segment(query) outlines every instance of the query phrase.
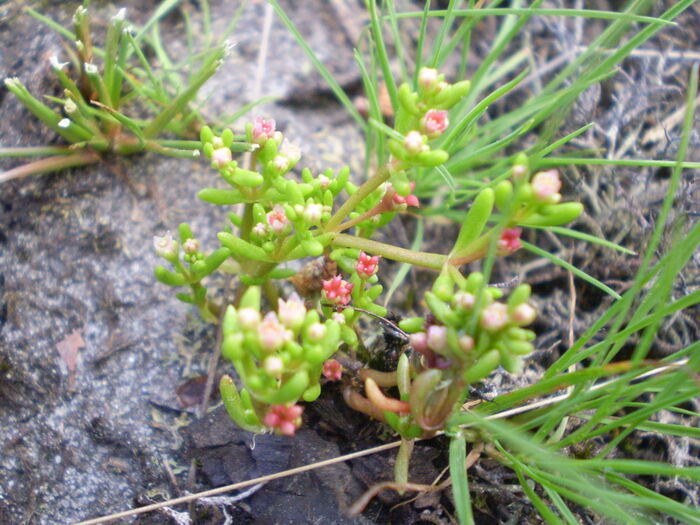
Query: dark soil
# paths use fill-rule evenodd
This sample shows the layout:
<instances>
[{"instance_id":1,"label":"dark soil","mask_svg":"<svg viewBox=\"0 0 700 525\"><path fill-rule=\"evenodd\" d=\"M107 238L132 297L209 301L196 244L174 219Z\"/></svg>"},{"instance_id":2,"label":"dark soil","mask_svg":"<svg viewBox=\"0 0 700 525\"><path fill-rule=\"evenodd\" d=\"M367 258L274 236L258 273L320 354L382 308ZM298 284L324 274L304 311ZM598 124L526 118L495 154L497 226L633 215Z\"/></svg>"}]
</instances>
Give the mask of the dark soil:
<instances>
[{"instance_id":1,"label":"dark soil","mask_svg":"<svg viewBox=\"0 0 700 525\"><path fill-rule=\"evenodd\" d=\"M189 398L197 399L197 382L206 372L216 333L152 277L157 260L150 240L186 220L207 248L218 246L214 235L225 221L225 211L198 201L194 194L203 187L221 185L214 172L199 162L145 155L110 159L88 168L17 180L1 185L0 204L0 523L56 524L84 520L318 461L386 442L392 437L380 426L349 410L332 387L306 411L304 428L295 440L269 435L255 437L236 428L218 405L199 419ZM611 157L673 159L680 136L680 122L672 116L683 103L690 62L697 59L700 10L696 5L672 28L644 47L652 52L627 59L620 72L585 94L561 135L591 120L596 125L576 142L576 147L600 149ZM188 510L197 523L452 523L451 498L446 494L427 495L394 508L409 497L383 492L359 519L349 520L342 513L371 483L392 478L393 450L268 483L239 500L232 494L135 518L138 523L185 523ZM303 150L302 164L315 171L348 163L356 175L362 174L362 137L281 23L275 17L261 95L278 95L278 102L260 108ZM587 212L576 227L643 251L667 186L665 170L564 169L567 191L583 197ZM515 277L534 284L540 311L538 349L522 377L497 374L480 387L486 397L534 381L555 356L598 317L608 300L583 282L575 280L577 315L570 319L571 288L564 270L519 256L499 264L495 278L508 281ZM281 2L322 59L349 93L359 94L361 84L351 48L366 16L357 1ZM47 59L64 54L61 39L10 2L0 6L0 77L18 76L33 94L58 92ZM252 1L244 9L227 63L203 89L204 113L212 119L251 101L265 3ZM540 523L533 509L506 470L485 459L470 470L478 523ZM592 40L603 22L535 18L524 29L538 67ZM538 235L537 242L622 292L633 276L639 259L619 256L585 244ZM0 142L3 147L61 143L2 86L0 90ZM658 357L700 338L699 312L689 311L662 328L654 352ZM439 438L416 445L410 480L431 484L446 465L446 443ZM656 459L687 463L697 452L688 442L640 436L630 449L647 450ZM183 18L176 9L162 23L166 42L174 56L184 50ZM687 171L675 214L697 213L698 174ZM239 3L212 0L214 34L220 33L234 14ZM36 2L40 11L67 25L76 2ZM153 13L150 3L125 0L129 20L142 24ZM496 20L490 17L478 28L475 61L487 50ZM71 371L59 352L63 341L78 343L81 336L76 369ZM698 490L677 483L663 492L698 504ZM680 286L686 294L700 285L699 255ZM105 20L117 11L110 2L93 2L93 16ZM444 243L455 231L436 225L426 237ZM413 222L407 218L388 234L395 240L411 231ZM199 2L190 1L182 4L201 29ZM418 272L411 276L414 286L425 286L430 275ZM420 303L408 307L404 296L398 314L422 311ZM540 81L535 74L523 89L536 90ZM18 160L2 160L0 168L16 167ZM597 519L580 510L585 523ZM688 160L700 160L697 146ZM509 109L496 104L491 114ZM232 372L221 362L219 373ZM608 1L594 7L609 10Z\"/></svg>"}]
</instances>

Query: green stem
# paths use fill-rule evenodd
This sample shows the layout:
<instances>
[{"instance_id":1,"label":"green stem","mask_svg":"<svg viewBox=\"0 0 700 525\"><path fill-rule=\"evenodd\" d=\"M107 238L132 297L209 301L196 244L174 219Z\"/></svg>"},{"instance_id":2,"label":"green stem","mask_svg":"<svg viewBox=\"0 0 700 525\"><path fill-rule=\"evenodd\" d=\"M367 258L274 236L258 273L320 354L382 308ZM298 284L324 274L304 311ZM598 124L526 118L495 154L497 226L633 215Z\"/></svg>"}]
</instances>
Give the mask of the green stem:
<instances>
[{"instance_id":1,"label":"green stem","mask_svg":"<svg viewBox=\"0 0 700 525\"><path fill-rule=\"evenodd\" d=\"M0 183L14 179L32 175L61 170L67 168L81 166L98 162L100 158L98 154L92 151L87 151L67 156L54 156L17 167L7 171L0 173Z\"/></svg>"},{"instance_id":2,"label":"green stem","mask_svg":"<svg viewBox=\"0 0 700 525\"><path fill-rule=\"evenodd\" d=\"M250 239L250 233L252 229L253 225L253 205L250 203L246 203L244 209L240 231L240 238L248 242Z\"/></svg>"},{"instance_id":3,"label":"green stem","mask_svg":"<svg viewBox=\"0 0 700 525\"><path fill-rule=\"evenodd\" d=\"M333 232L338 231L343 220L373 191L389 179L390 173L387 167L384 167L359 187L331 218L325 228L325 232Z\"/></svg>"},{"instance_id":4,"label":"green stem","mask_svg":"<svg viewBox=\"0 0 700 525\"><path fill-rule=\"evenodd\" d=\"M51 155L73 155L76 151L67 147L57 146L37 146L35 147L16 147L0 148L0 158L7 157L27 157Z\"/></svg>"},{"instance_id":5,"label":"green stem","mask_svg":"<svg viewBox=\"0 0 700 525\"><path fill-rule=\"evenodd\" d=\"M380 255L389 259L407 263L417 266L438 270L442 268L447 259L445 255L410 250L387 244L346 234L338 233L333 238L332 244L336 246L340 246L362 250L369 253Z\"/></svg>"}]
</instances>

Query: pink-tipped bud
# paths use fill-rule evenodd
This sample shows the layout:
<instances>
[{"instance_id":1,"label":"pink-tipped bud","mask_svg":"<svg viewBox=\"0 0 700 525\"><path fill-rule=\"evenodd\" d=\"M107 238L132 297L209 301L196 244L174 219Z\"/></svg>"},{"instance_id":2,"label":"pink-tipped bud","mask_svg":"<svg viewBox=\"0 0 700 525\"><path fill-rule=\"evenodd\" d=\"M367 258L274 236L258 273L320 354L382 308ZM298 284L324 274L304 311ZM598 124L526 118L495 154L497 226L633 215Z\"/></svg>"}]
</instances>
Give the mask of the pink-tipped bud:
<instances>
[{"instance_id":1,"label":"pink-tipped bud","mask_svg":"<svg viewBox=\"0 0 700 525\"><path fill-rule=\"evenodd\" d=\"M531 324L535 319L537 315L535 308L528 303L522 303L514 308L511 314L511 320L518 325L523 326Z\"/></svg>"},{"instance_id":2,"label":"pink-tipped bud","mask_svg":"<svg viewBox=\"0 0 700 525\"><path fill-rule=\"evenodd\" d=\"M198 253L200 248L200 244L198 240L193 238L191 238L186 240L183 244L183 249L185 253L190 254L194 254Z\"/></svg>"},{"instance_id":3,"label":"pink-tipped bud","mask_svg":"<svg viewBox=\"0 0 700 525\"><path fill-rule=\"evenodd\" d=\"M272 119L256 118L253 123L252 134L252 139L255 144L263 144L267 140L274 137L276 122Z\"/></svg>"},{"instance_id":4,"label":"pink-tipped bud","mask_svg":"<svg viewBox=\"0 0 700 525\"><path fill-rule=\"evenodd\" d=\"M553 204L559 202L561 196L559 193L562 184L557 170L551 170L539 172L532 178L531 183L535 199Z\"/></svg>"},{"instance_id":5,"label":"pink-tipped bud","mask_svg":"<svg viewBox=\"0 0 700 525\"><path fill-rule=\"evenodd\" d=\"M169 231L163 236L154 236L153 241L153 245L157 255L166 259L167 260L171 260L178 257L179 251L179 244L173 238Z\"/></svg>"},{"instance_id":6,"label":"pink-tipped bud","mask_svg":"<svg viewBox=\"0 0 700 525\"><path fill-rule=\"evenodd\" d=\"M344 306L350 302L353 285L343 280L340 275L336 275L332 279L323 281L323 296L330 302L337 305Z\"/></svg>"},{"instance_id":7,"label":"pink-tipped bud","mask_svg":"<svg viewBox=\"0 0 700 525\"><path fill-rule=\"evenodd\" d=\"M279 321L275 312L268 312L258 327L258 339L263 350L268 351L273 351L282 347L285 343L291 339L292 335L291 331L287 330Z\"/></svg>"},{"instance_id":8,"label":"pink-tipped bud","mask_svg":"<svg viewBox=\"0 0 700 525\"><path fill-rule=\"evenodd\" d=\"M463 310L471 310L475 303L476 299L474 295L470 293L462 291L459 291L454 295L455 305L459 308Z\"/></svg>"},{"instance_id":9,"label":"pink-tipped bud","mask_svg":"<svg viewBox=\"0 0 700 525\"><path fill-rule=\"evenodd\" d=\"M418 83L421 88L426 91L430 91L438 86L440 81L440 76L437 70L433 68L423 67L419 70L418 79Z\"/></svg>"},{"instance_id":10,"label":"pink-tipped bud","mask_svg":"<svg viewBox=\"0 0 700 525\"><path fill-rule=\"evenodd\" d=\"M378 267L379 256L370 256L363 252L361 252L358 259L357 263L355 267L357 273L360 278L364 280L368 279L377 273Z\"/></svg>"},{"instance_id":11,"label":"pink-tipped bud","mask_svg":"<svg viewBox=\"0 0 700 525\"><path fill-rule=\"evenodd\" d=\"M318 180L322 189L326 189L329 185L331 181L330 180L327 176L323 175L318 175Z\"/></svg>"},{"instance_id":12,"label":"pink-tipped bud","mask_svg":"<svg viewBox=\"0 0 700 525\"><path fill-rule=\"evenodd\" d=\"M251 229L252 233L256 236L262 238L266 236L268 231L268 226L265 224L261 222L262 223L258 223Z\"/></svg>"},{"instance_id":13,"label":"pink-tipped bud","mask_svg":"<svg viewBox=\"0 0 700 525\"><path fill-rule=\"evenodd\" d=\"M324 377L331 381L336 381L341 379L343 367L336 359L331 359L326 361L323 365L323 369L322 373Z\"/></svg>"},{"instance_id":14,"label":"pink-tipped bud","mask_svg":"<svg viewBox=\"0 0 700 525\"><path fill-rule=\"evenodd\" d=\"M517 164L512 167L512 173L513 177L517 180L524 178L527 174L528 169L526 165L521 164Z\"/></svg>"},{"instance_id":15,"label":"pink-tipped bud","mask_svg":"<svg viewBox=\"0 0 700 525\"><path fill-rule=\"evenodd\" d=\"M411 154L416 154L420 153L429 149L429 147L425 144L423 136L420 132L416 131L412 131L405 135L403 145L407 152Z\"/></svg>"},{"instance_id":16,"label":"pink-tipped bud","mask_svg":"<svg viewBox=\"0 0 700 525\"><path fill-rule=\"evenodd\" d=\"M304 303L296 293L291 295L287 301L278 298L278 318L285 327L295 330L301 327L304 321L306 314L306 309Z\"/></svg>"},{"instance_id":17,"label":"pink-tipped bud","mask_svg":"<svg viewBox=\"0 0 700 525\"><path fill-rule=\"evenodd\" d=\"M425 353L428 349L428 343L427 334L424 332L418 332L409 335L409 340L412 347L417 351L421 353Z\"/></svg>"},{"instance_id":18,"label":"pink-tipped bud","mask_svg":"<svg viewBox=\"0 0 700 525\"><path fill-rule=\"evenodd\" d=\"M447 328L444 326L435 325L431 325L427 331L427 345L432 349L438 352L442 352L447 349Z\"/></svg>"},{"instance_id":19,"label":"pink-tipped bud","mask_svg":"<svg viewBox=\"0 0 700 525\"><path fill-rule=\"evenodd\" d=\"M238 323L241 328L247 330L253 330L257 329L260 323L261 319L260 312L252 308L242 308L238 310Z\"/></svg>"},{"instance_id":20,"label":"pink-tipped bud","mask_svg":"<svg viewBox=\"0 0 700 525\"><path fill-rule=\"evenodd\" d=\"M461 351L467 352L471 351L474 347L474 340L471 336L464 334L458 337L458 341Z\"/></svg>"},{"instance_id":21,"label":"pink-tipped bud","mask_svg":"<svg viewBox=\"0 0 700 525\"><path fill-rule=\"evenodd\" d=\"M336 312L332 314L332 320L336 322L341 325L347 324L346 323L346 319L342 312Z\"/></svg>"},{"instance_id":22,"label":"pink-tipped bud","mask_svg":"<svg viewBox=\"0 0 700 525\"><path fill-rule=\"evenodd\" d=\"M276 155L272 161L274 168L279 172L284 172L288 170L290 166L289 160L285 156L281 155Z\"/></svg>"},{"instance_id":23,"label":"pink-tipped bud","mask_svg":"<svg viewBox=\"0 0 700 525\"><path fill-rule=\"evenodd\" d=\"M444 110L429 110L422 119L422 132L430 138L435 138L441 135L449 126L448 111Z\"/></svg>"},{"instance_id":24,"label":"pink-tipped bud","mask_svg":"<svg viewBox=\"0 0 700 525\"><path fill-rule=\"evenodd\" d=\"M305 219L312 225L318 226L323 216L323 205L316 203L309 203L304 207L302 212Z\"/></svg>"},{"instance_id":25,"label":"pink-tipped bud","mask_svg":"<svg viewBox=\"0 0 700 525\"><path fill-rule=\"evenodd\" d=\"M501 236L498 242L497 249L497 253L502 256L511 254L521 248L522 244L520 238L522 232L521 228L516 227L505 229L501 232Z\"/></svg>"},{"instance_id":26,"label":"pink-tipped bud","mask_svg":"<svg viewBox=\"0 0 700 525\"><path fill-rule=\"evenodd\" d=\"M289 222L284 209L281 205L275 205L272 211L268 213L266 217L269 225L273 232L277 234L283 233Z\"/></svg>"},{"instance_id":27,"label":"pink-tipped bud","mask_svg":"<svg viewBox=\"0 0 700 525\"><path fill-rule=\"evenodd\" d=\"M230 149L226 147L216 148L212 153L212 167L219 169L224 168L229 165L232 160L232 154Z\"/></svg>"},{"instance_id":28,"label":"pink-tipped bud","mask_svg":"<svg viewBox=\"0 0 700 525\"><path fill-rule=\"evenodd\" d=\"M482 309L480 322L482 327L487 331L494 332L503 328L508 323L508 313L506 304L495 302Z\"/></svg>"}]
</instances>

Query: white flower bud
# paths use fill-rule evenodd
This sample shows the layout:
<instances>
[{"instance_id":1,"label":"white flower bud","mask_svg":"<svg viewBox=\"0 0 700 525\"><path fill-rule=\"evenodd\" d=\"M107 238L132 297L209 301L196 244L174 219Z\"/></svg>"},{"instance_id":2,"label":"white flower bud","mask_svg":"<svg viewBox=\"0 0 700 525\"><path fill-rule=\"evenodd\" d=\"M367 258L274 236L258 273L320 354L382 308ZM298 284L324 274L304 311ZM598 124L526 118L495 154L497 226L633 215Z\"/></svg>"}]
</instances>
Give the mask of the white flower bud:
<instances>
[{"instance_id":1,"label":"white flower bud","mask_svg":"<svg viewBox=\"0 0 700 525\"><path fill-rule=\"evenodd\" d=\"M212 165L216 168L223 168L227 166L232 160L232 154L230 149L225 147L221 147L214 150L212 154Z\"/></svg>"},{"instance_id":2,"label":"white flower bud","mask_svg":"<svg viewBox=\"0 0 700 525\"><path fill-rule=\"evenodd\" d=\"M308 327L307 334L310 340L314 342L319 342L325 337L326 333L326 328L323 324L319 323L314 323Z\"/></svg>"},{"instance_id":3,"label":"white flower bud","mask_svg":"<svg viewBox=\"0 0 700 525\"><path fill-rule=\"evenodd\" d=\"M263 368L267 374L273 377L280 377L284 370L284 364L282 359L276 356L269 356L264 359Z\"/></svg>"},{"instance_id":4,"label":"white flower bud","mask_svg":"<svg viewBox=\"0 0 700 525\"><path fill-rule=\"evenodd\" d=\"M242 308L238 310L238 322L242 329L253 330L257 328L260 322L261 318L260 313L256 310L252 308Z\"/></svg>"}]
</instances>

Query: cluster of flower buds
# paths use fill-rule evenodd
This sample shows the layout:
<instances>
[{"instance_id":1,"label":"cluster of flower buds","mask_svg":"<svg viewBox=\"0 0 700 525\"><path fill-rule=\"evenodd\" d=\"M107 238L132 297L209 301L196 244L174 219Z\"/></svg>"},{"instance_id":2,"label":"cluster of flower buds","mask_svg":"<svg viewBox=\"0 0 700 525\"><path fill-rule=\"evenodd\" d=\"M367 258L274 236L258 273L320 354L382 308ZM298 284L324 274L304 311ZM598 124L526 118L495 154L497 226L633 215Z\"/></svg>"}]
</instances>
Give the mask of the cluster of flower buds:
<instances>
[{"instance_id":1,"label":"cluster of flower buds","mask_svg":"<svg viewBox=\"0 0 700 525\"><path fill-rule=\"evenodd\" d=\"M517 286L505 302L499 301L503 296L502 289L485 286L483 275L477 272L471 274L465 279L459 279L457 287L446 271L437 279L432 291L426 293L425 299L435 319L429 326L423 318L413 318L402 321L401 328L411 333L410 340L416 350L422 354L427 368L440 368L457 367L463 380L469 384L484 378L500 364L511 373L518 373L522 368L522 358L533 350L532 340L535 336L533 332L524 328L535 320L536 311L529 301L531 288L526 284Z\"/></svg>"},{"instance_id":2,"label":"cluster of flower buds","mask_svg":"<svg viewBox=\"0 0 700 525\"><path fill-rule=\"evenodd\" d=\"M450 256L452 264L459 265L481 258L486 255L495 228L482 234L491 218L494 207L503 215L507 217L506 227L500 231L500 235L496 243L496 255L510 255L521 247L520 237L523 230L518 226L557 226L572 221L582 212L583 206L577 202L560 203L561 197L561 182L557 170L537 172L529 182L527 178L527 159L521 155L513 168L514 183L509 180L502 181L494 188L486 188L478 193L467 214Z\"/></svg>"},{"instance_id":3,"label":"cluster of flower buds","mask_svg":"<svg viewBox=\"0 0 700 525\"><path fill-rule=\"evenodd\" d=\"M216 317L212 312L206 295L207 289L200 281L212 273L224 263L231 253L228 248L223 247L207 255L200 251L200 243L193 235L188 224L184 223L179 226L180 242L176 241L169 232L162 236L155 236L153 240L154 249L157 254L170 263L173 269L169 270L159 264L154 271L155 276L160 282L173 287L190 286L191 294L179 293L175 296L181 301L198 306L203 317L206 321L216 322Z\"/></svg>"},{"instance_id":4,"label":"cluster of flower buds","mask_svg":"<svg viewBox=\"0 0 700 525\"><path fill-rule=\"evenodd\" d=\"M232 189L207 188L199 192L199 197L208 202L221 205L230 205L244 202L252 205L253 222L247 240L224 231L218 238L232 252L257 261L273 263L294 258L320 255L330 240L329 236L319 236L319 231L330 218L334 201L341 191L349 189L349 168L343 168L335 175L331 169L315 177L308 168L301 171L301 182L291 177L285 177L301 158L299 149L288 142L280 131L275 130L275 121L259 118L246 126L246 139L253 147L253 164L259 166L261 172L242 169L230 157L228 146L233 139L233 134L228 130L216 137L208 127L201 131L202 150ZM231 213L230 219L237 227L242 228L243 218ZM293 244L285 243L291 235L296 240ZM291 254L291 248L297 249Z\"/></svg>"},{"instance_id":5,"label":"cluster of flower buds","mask_svg":"<svg viewBox=\"0 0 700 525\"><path fill-rule=\"evenodd\" d=\"M383 291L382 285L378 283L377 273L380 256L371 256L361 251L348 248L337 248L331 252L330 258L336 262L341 269L350 275L349 281L344 280L341 275L337 275L323 282L322 297L329 316L334 308L337 312L337 319L342 323L341 334L342 338L346 344L353 346L357 344L357 337L352 327L363 310L382 317L386 315L386 309L375 303ZM349 304L353 308L346 308Z\"/></svg>"},{"instance_id":6,"label":"cluster of flower buds","mask_svg":"<svg viewBox=\"0 0 700 525\"><path fill-rule=\"evenodd\" d=\"M411 167L433 167L445 163L449 157L446 151L439 149L432 149L429 142L441 136L449 126L448 111L469 91L470 85L469 81L463 81L452 84L446 82L443 75L433 68L424 67L419 71L417 91L412 90L408 83L402 84L398 91L399 106L395 118L395 130L402 135L403 140L391 139L389 143L390 151L396 160L394 164L395 170L391 180L398 195L405 197L409 194L408 180L404 170Z\"/></svg>"},{"instance_id":7,"label":"cluster of flower buds","mask_svg":"<svg viewBox=\"0 0 700 525\"><path fill-rule=\"evenodd\" d=\"M237 422L249 425L262 425L273 428L286 435L292 435L300 422L301 411L293 408L298 400L314 401L320 393L320 378L322 374L327 377L332 368L327 363L331 355L336 351L341 340L341 325L333 319L322 321L315 310L307 310L302 300L294 294L286 302L280 298L277 311L269 312L263 316L260 312L260 288L252 285L242 297L239 308L228 306L224 317L223 328L222 355L233 363L244 386L240 395L229 395L228 411ZM252 400L246 405L246 396Z\"/></svg>"},{"instance_id":8,"label":"cluster of flower buds","mask_svg":"<svg viewBox=\"0 0 700 525\"><path fill-rule=\"evenodd\" d=\"M562 197L560 193L562 185L559 173L556 169L535 172L528 182L528 159L522 154L517 157L512 170L513 176L513 181L507 180L500 182L494 189L494 204L501 213L508 213L512 218L511 223L526 226L557 226L571 221L580 215L583 209L582 204L575 202L560 203Z\"/></svg>"}]
</instances>

